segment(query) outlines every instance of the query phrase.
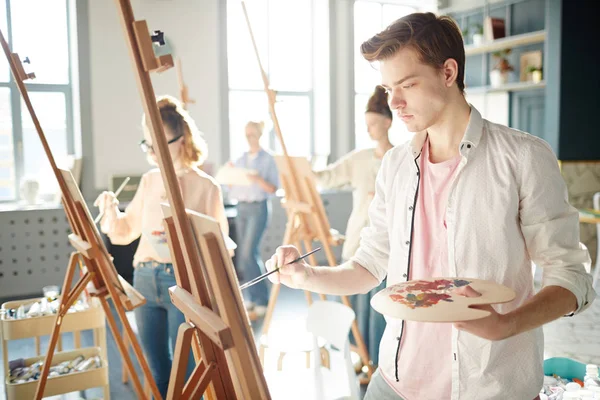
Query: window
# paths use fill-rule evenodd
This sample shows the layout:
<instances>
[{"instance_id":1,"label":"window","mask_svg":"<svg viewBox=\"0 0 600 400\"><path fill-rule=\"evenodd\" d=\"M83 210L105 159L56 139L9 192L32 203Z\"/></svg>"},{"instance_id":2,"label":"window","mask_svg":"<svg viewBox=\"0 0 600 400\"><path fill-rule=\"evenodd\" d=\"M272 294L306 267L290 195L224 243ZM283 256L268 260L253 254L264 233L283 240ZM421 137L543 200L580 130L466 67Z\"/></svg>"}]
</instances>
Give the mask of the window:
<instances>
[{"instance_id":1,"label":"window","mask_svg":"<svg viewBox=\"0 0 600 400\"><path fill-rule=\"evenodd\" d=\"M62 164L68 156L75 153L74 145L71 73L71 55L69 17L70 0L0 0L0 27L13 52L17 52L22 60L27 57L31 63L31 67L24 63L25 69L35 72L37 78L25 82L33 105L57 163ZM50 193L56 189L56 183L29 113L22 100L3 54L0 58L0 201L18 201L20 181L25 177L32 177L40 182L40 194Z\"/></svg>"},{"instance_id":2,"label":"window","mask_svg":"<svg viewBox=\"0 0 600 400\"><path fill-rule=\"evenodd\" d=\"M382 4L382 2L356 0L354 4L354 67L355 74L354 78L355 96L355 145L356 149L372 147L373 143L368 134L364 118L365 109L369 98L376 86L381 83L380 73L376 70L376 65L372 65L365 60L360 53L360 46L363 42L382 30L396 19L417 11L416 7L393 4ZM406 130L404 123L395 116L390 133L390 139L393 144L399 144L411 138L412 134Z\"/></svg>"},{"instance_id":3,"label":"window","mask_svg":"<svg viewBox=\"0 0 600 400\"><path fill-rule=\"evenodd\" d=\"M277 91L276 111L288 152L292 155L309 156L314 153L313 104L313 19L312 0L246 0L246 5L252 28L263 66L273 89ZM244 132L245 123L250 120L262 120L266 122L265 133L262 139L263 146L277 152L281 151L268 111L268 105L260 73L241 5L239 0L227 0L227 54L228 62L230 155L232 159L239 157L247 148Z\"/></svg>"}]
</instances>

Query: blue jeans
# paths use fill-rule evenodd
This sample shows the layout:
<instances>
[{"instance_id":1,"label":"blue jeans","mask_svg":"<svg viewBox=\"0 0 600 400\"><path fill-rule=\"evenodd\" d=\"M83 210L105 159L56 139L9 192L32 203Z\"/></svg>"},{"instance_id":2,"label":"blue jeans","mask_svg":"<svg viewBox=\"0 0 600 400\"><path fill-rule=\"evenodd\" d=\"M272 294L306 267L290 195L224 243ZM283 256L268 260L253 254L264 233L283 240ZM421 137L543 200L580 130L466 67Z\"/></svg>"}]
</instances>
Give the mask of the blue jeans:
<instances>
[{"instance_id":1,"label":"blue jeans","mask_svg":"<svg viewBox=\"0 0 600 400\"><path fill-rule=\"evenodd\" d=\"M367 293L350 296L350 300L352 307L355 311L357 324L372 361L374 365L378 365L379 346L386 326L386 322L384 316L373 309L370 303L373 296L381 290L385 288L386 282L385 279L381 284Z\"/></svg>"},{"instance_id":2,"label":"blue jeans","mask_svg":"<svg viewBox=\"0 0 600 400\"><path fill-rule=\"evenodd\" d=\"M258 202L239 202L238 207L238 216L236 222L237 241L236 258L236 270L240 283L244 283L260 275L265 272L265 267L260 255L260 244L268 223L270 212L270 203L267 200ZM247 299L261 306L266 306L269 298L269 291L266 279L245 290L244 294Z\"/></svg>"},{"instance_id":3,"label":"blue jeans","mask_svg":"<svg viewBox=\"0 0 600 400\"><path fill-rule=\"evenodd\" d=\"M168 288L176 285L172 264L168 264L153 262L145 262L137 265L134 271L134 287L146 298L146 304L135 309L134 313L142 346L154 379L163 398L166 398L172 363L172 355L175 348L179 326L186 321L183 313L172 304L169 294ZM190 350L187 372L188 378L195 367L195 361Z\"/></svg>"}]
</instances>

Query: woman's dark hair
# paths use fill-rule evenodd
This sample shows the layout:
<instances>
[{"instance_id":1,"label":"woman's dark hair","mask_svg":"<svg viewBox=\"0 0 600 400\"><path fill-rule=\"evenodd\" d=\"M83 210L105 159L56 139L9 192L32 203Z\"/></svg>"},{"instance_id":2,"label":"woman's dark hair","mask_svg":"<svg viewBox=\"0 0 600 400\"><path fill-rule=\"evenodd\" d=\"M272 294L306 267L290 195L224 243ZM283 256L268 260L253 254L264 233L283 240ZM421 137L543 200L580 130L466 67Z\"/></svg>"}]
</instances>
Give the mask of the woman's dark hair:
<instances>
[{"instance_id":1,"label":"woman's dark hair","mask_svg":"<svg viewBox=\"0 0 600 400\"><path fill-rule=\"evenodd\" d=\"M369 99L365 112L371 112L379 114L384 116L392 120L393 118L392 113L388 104L388 95L385 89L381 86L376 86L375 90Z\"/></svg>"}]
</instances>

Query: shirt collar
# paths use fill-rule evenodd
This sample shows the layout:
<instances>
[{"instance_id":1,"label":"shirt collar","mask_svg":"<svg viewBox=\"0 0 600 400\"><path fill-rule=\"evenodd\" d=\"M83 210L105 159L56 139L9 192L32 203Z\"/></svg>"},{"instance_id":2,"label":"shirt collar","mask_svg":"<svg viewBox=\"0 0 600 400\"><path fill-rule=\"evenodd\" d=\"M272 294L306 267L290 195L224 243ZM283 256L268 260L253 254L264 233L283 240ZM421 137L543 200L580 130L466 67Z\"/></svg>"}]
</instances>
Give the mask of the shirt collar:
<instances>
[{"instance_id":1,"label":"shirt collar","mask_svg":"<svg viewBox=\"0 0 600 400\"><path fill-rule=\"evenodd\" d=\"M471 110L467 127L461 143L461 150L464 144L466 144L476 148L479 143L483 132L483 120L481 115L477 109L474 106L470 105ZM409 147L409 149L415 159L420 155L427 136L427 130L415 133Z\"/></svg>"}]
</instances>

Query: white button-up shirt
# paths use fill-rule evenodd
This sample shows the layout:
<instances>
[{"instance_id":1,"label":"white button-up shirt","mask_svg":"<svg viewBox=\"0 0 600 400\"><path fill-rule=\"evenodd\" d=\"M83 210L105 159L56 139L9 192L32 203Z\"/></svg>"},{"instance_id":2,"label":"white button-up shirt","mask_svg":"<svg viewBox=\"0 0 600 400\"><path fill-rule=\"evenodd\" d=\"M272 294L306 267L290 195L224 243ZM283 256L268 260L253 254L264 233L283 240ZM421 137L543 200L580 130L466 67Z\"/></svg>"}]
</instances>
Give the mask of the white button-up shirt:
<instances>
[{"instance_id":1,"label":"white button-up shirt","mask_svg":"<svg viewBox=\"0 0 600 400\"><path fill-rule=\"evenodd\" d=\"M543 286L560 286L572 292L577 298L577 313L588 307L595 297L591 276L585 271L584 264L590 262L587 250L580 244L578 211L568 204L566 187L555 156L547 143L537 137L484 120L475 108L471 107L470 121L460 146L461 161L447 202L448 264L451 276L489 280L511 287L518 295L511 303L493 306L500 313L509 313L534 295L531 262L543 268ZM360 247L353 259L381 281L387 276L387 285L406 281L408 276L414 211L419 177L417 162L426 137L426 132L416 133L412 141L387 152L377 178L376 193L369 209L370 226L362 230ZM452 328L452 400L504 399L527 400L535 398L541 389L543 380L543 331L538 328L501 341L492 341ZM395 381L396 352L403 325L401 320L387 318L387 325L380 347L380 370L390 382ZM435 379L436 374L433 370L430 378Z\"/></svg>"}]
</instances>

